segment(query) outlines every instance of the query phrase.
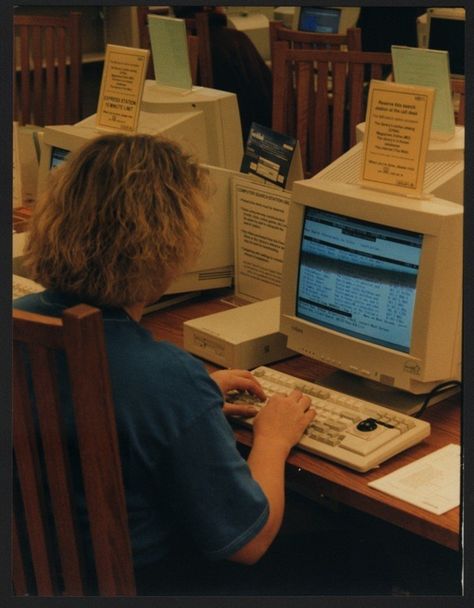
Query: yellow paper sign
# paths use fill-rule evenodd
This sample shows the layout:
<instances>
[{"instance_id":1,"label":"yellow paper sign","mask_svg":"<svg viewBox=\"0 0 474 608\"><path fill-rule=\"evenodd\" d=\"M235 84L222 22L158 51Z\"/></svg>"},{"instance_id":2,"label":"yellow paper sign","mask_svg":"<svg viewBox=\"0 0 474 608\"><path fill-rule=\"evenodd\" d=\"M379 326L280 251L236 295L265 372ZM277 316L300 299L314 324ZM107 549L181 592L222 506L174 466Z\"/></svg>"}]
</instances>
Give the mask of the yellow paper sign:
<instances>
[{"instance_id":1,"label":"yellow paper sign","mask_svg":"<svg viewBox=\"0 0 474 608\"><path fill-rule=\"evenodd\" d=\"M435 90L431 87L398 84L391 82L372 80L370 85L366 119L366 134L364 140L361 185L371 188L416 197L422 196L426 157L430 135Z\"/></svg>"},{"instance_id":2,"label":"yellow paper sign","mask_svg":"<svg viewBox=\"0 0 474 608\"><path fill-rule=\"evenodd\" d=\"M105 60L100 90L96 125L98 129L137 132L141 101L149 58L150 50L132 48L109 44L106 48Z\"/></svg>"}]
</instances>

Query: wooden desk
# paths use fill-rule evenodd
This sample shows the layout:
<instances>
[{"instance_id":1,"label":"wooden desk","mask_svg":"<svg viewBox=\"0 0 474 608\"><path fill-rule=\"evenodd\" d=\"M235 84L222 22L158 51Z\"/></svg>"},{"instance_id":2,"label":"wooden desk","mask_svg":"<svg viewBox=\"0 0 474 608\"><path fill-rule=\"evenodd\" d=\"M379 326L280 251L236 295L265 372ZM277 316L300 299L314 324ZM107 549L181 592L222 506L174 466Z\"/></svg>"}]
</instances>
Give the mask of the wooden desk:
<instances>
[{"instance_id":1,"label":"wooden desk","mask_svg":"<svg viewBox=\"0 0 474 608\"><path fill-rule=\"evenodd\" d=\"M454 550L459 550L460 508L454 509L441 516L435 515L369 487L368 482L379 478L429 453L450 443L460 443L460 397L453 397L430 408L424 418L432 424L430 437L399 455L382 464L379 468L364 474L354 472L296 448L292 450L287 462L286 478L289 487L310 498L319 499L324 496L382 519ZM182 323L187 320L226 309L230 306L221 301L221 297L229 294L223 291L219 296L209 294L171 308L150 314L143 318L142 325L151 331L157 339L166 339L182 347L183 343ZM309 381L322 378L334 369L302 356L297 356L275 364L272 367ZM249 447L252 441L252 431L236 426L235 432L238 442ZM214 364L207 363L210 372L218 368Z\"/></svg>"}]
</instances>

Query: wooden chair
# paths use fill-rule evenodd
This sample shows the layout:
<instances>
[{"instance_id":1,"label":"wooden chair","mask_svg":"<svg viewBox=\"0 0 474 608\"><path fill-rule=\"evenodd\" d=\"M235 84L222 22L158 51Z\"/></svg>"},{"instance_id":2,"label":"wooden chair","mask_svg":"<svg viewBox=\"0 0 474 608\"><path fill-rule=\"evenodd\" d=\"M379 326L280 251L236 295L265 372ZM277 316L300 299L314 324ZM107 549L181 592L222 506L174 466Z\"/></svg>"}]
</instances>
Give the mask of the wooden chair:
<instances>
[{"instance_id":1,"label":"wooden chair","mask_svg":"<svg viewBox=\"0 0 474 608\"><path fill-rule=\"evenodd\" d=\"M212 58L210 41L209 20L207 11L196 12L194 18L185 18L188 35L196 35L199 41L198 46L198 73L197 84L204 87L213 88L213 79Z\"/></svg>"},{"instance_id":2,"label":"wooden chair","mask_svg":"<svg viewBox=\"0 0 474 608\"><path fill-rule=\"evenodd\" d=\"M465 125L465 79L461 78L451 77L451 88L453 95L453 99L455 110L455 121L457 125Z\"/></svg>"},{"instance_id":3,"label":"wooden chair","mask_svg":"<svg viewBox=\"0 0 474 608\"><path fill-rule=\"evenodd\" d=\"M81 13L71 12L69 16L61 17L38 15L14 15L14 35L15 41L14 64L14 119L21 124L35 124L41 126L49 124L73 124L81 119L81 78L82 64L81 41Z\"/></svg>"},{"instance_id":4,"label":"wooden chair","mask_svg":"<svg viewBox=\"0 0 474 608\"><path fill-rule=\"evenodd\" d=\"M89 593L86 581L84 551L77 528L69 460L63 427L62 412L65 408L59 399L58 375L68 369L77 439L97 580L98 594L106 596L135 595L134 576L119 452L103 331L101 311L82 304L65 311L62 320L17 310L13 310L13 441L15 468L15 481L12 544L13 584L16 595L33 594L41 596L81 596ZM32 590L28 585L28 564L32 565L34 582Z\"/></svg>"},{"instance_id":5,"label":"wooden chair","mask_svg":"<svg viewBox=\"0 0 474 608\"><path fill-rule=\"evenodd\" d=\"M384 67L392 64L391 53L373 53L358 51L341 51L297 49L290 49L285 42L276 42L274 46L275 60L273 67L273 103L272 128L277 131L297 138L300 145L305 175L311 177L356 143L356 125L365 119L367 84L365 77L367 65L370 71L370 78L382 79Z\"/></svg>"},{"instance_id":6,"label":"wooden chair","mask_svg":"<svg viewBox=\"0 0 474 608\"><path fill-rule=\"evenodd\" d=\"M270 21L269 26L271 56L273 65L274 58L273 47L274 43L278 41L287 43L288 48L301 49L343 50L362 50L361 41L361 32L360 28L349 28L346 34L317 33L294 30L286 27L279 21Z\"/></svg>"}]
</instances>

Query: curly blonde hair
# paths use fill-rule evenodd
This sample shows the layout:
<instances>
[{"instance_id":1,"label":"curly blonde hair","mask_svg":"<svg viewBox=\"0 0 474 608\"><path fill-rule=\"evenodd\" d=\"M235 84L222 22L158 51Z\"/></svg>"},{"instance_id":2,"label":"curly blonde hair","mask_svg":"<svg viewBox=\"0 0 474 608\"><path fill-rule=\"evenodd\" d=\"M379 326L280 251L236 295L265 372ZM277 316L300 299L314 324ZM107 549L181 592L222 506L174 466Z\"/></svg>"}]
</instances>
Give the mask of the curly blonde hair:
<instances>
[{"instance_id":1,"label":"curly blonde hair","mask_svg":"<svg viewBox=\"0 0 474 608\"><path fill-rule=\"evenodd\" d=\"M167 283L185 269L201 248L201 225L205 217L208 193L208 174L173 142L150 135L109 134L98 137L71 154L63 165L52 172L48 189L36 204L31 220L29 236L25 252L25 262L32 278L48 288L78 295L86 302L116 307L152 301Z\"/></svg>"}]
</instances>

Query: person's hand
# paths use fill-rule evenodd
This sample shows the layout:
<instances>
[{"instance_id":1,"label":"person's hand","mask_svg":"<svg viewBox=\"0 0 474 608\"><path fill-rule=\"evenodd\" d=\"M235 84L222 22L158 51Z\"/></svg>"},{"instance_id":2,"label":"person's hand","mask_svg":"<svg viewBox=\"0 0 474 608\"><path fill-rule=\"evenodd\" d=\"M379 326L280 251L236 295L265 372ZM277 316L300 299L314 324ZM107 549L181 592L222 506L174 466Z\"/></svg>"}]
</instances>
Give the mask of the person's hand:
<instances>
[{"instance_id":1,"label":"person's hand","mask_svg":"<svg viewBox=\"0 0 474 608\"><path fill-rule=\"evenodd\" d=\"M311 403L310 398L298 390L293 390L289 395L277 394L272 395L265 406L259 412L254 421L253 427L255 436L267 443L279 443L289 451L300 439L307 427L313 419L315 415L315 410L310 407Z\"/></svg>"},{"instance_id":2,"label":"person's hand","mask_svg":"<svg viewBox=\"0 0 474 608\"><path fill-rule=\"evenodd\" d=\"M233 369L221 370L209 374L219 387L225 399L225 397L228 392L233 390L246 391L253 394L261 401L265 401L266 396L258 380L247 370Z\"/></svg>"},{"instance_id":3,"label":"person's hand","mask_svg":"<svg viewBox=\"0 0 474 608\"><path fill-rule=\"evenodd\" d=\"M245 370L232 369L230 370L221 370L211 373L210 375L219 387L225 400L228 392L234 390L247 392L255 395L258 400L265 401L266 396L260 384L250 372ZM224 402L223 411L226 416L239 416L247 418L255 416L260 409L251 404L243 403L230 403Z\"/></svg>"},{"instance_id":4,"label":"person's hand","mask_svg":"<svg viewBox=\"0 0 474 608\"><path fill-rule=\"evenodd\" d=\"M224 403L222 410L226 416L236 416L244 418L250 418L255 416L259 413L259 408L253 405L238 403Z\"/></svg>"}]
</instances>

